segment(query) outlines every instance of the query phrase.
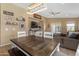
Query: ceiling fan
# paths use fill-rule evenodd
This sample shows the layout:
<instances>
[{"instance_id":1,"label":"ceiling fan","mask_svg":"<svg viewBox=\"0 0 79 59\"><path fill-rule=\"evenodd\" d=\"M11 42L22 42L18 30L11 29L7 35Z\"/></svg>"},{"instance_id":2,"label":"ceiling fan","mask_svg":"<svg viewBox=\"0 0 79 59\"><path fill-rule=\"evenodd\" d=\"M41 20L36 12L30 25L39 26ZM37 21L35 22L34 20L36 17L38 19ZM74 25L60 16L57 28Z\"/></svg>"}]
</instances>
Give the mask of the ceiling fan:
<instances>
[{"instance_id":1,"label":"ceiling fan","mask_svg":"<svg viewBox=\"0 0 79 59\"><path fill-rule=\"evenodd\" d=\"M61 13L59 12L52 12L54 11L48 13L52 15L53 16L55 16Z\"/></svg>"}]
</instances>

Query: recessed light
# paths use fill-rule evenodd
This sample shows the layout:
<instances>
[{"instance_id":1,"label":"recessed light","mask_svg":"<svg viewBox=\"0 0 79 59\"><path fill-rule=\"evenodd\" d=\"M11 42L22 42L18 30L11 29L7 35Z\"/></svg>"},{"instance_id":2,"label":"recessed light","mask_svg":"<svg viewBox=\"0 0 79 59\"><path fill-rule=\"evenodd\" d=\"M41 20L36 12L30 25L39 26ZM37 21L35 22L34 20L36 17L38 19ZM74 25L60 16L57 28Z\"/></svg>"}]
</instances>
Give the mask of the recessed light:
<instances>
[{"instance_id":1,"label":"recessed light","mask_svg":"<svg viewBox=\"0 0 79 59\"><path fill-rule=\"evenodd\" d=\"M55 15L50 15L53 16Z\"/></svg>"}]
</instances>

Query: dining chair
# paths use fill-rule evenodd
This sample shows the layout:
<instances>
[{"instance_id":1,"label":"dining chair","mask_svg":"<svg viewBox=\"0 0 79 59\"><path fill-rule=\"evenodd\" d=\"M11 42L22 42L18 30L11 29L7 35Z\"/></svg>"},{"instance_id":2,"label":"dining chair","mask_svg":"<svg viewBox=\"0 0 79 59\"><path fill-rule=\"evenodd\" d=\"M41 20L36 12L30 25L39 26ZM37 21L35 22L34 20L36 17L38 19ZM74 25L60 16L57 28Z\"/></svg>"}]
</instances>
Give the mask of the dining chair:
<instances>
[{"instance_id":1,"label":"dining chair","mask_svg":"<svg viewBox=\"0 0 79 59\"><path fill-rule=\"evenodd\" d=\"M20 31L18 32L17 33L17 37L23 37L27 36L27 35L26 31Z\"/></svg>"},{"instance_id":2,"label":"dining chair","mask_svg":"<svg viewBox=\"0 0 79 59\"><path fill-rule=\"evenodd\" d=\"M49 38L52 39L53 37L53 33L51 32L44 32L44 36L45 38Z\"/></svg>"}]
</instances>

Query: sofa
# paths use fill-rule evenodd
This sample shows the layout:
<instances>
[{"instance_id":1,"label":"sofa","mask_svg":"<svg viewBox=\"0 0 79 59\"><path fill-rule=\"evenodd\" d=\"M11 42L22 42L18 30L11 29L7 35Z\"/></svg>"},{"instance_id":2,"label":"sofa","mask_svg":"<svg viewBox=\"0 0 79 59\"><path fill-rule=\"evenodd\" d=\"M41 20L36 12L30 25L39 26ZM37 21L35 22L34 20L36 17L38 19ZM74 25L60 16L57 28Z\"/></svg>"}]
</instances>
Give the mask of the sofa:
<instances>
[{"instance_id":1,"label":"sofa","mask_svg":"<svg viewBox=\"0 0 79 59\"><path fill-rule=\"evenodd\" d=\"M70 33L66 34L62 33L60 34L56 34L55 32L54 37L54 39L59 40L60 44L60 47L65 47L63 48L71 49L75 51L76 51L78 46L79 40L79 33L75 34L77 33L68 34Z\"/></svg>"}]
</instances>

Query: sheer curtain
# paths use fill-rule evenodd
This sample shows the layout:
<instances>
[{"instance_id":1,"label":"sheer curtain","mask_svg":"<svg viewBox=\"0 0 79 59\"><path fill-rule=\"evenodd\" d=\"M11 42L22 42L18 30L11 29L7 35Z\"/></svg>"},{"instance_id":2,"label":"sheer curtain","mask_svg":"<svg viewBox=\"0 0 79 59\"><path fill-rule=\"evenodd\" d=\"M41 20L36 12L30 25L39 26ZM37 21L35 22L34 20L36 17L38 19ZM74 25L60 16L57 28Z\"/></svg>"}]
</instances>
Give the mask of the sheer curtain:
<instances>
[{"instance_id":1,"label":"sheer curtain","mask_svg":"<svg viewBox=\"0 0 79 59\"><path fill-rule=\"evenodd\" d=\"M67 31L75 31L75 22L74 21L71 21L67 22L66 27L67 25Z\"/></svg>"},{"instance_id":2,"label":"sheer curtain","mask_svg":"<svg viewBox=\"0 0 79 59\"><path fill-rule=\"evenodd\" d=\"M51 24L51 31L52 33L56 33L61 32L61 23L53 23L55 24Z\"/></svg>"}]
</instances>

